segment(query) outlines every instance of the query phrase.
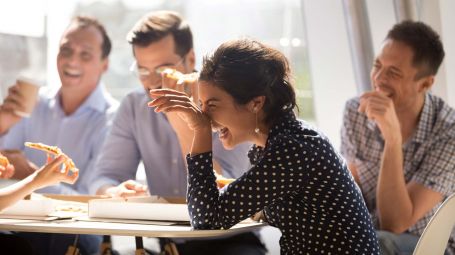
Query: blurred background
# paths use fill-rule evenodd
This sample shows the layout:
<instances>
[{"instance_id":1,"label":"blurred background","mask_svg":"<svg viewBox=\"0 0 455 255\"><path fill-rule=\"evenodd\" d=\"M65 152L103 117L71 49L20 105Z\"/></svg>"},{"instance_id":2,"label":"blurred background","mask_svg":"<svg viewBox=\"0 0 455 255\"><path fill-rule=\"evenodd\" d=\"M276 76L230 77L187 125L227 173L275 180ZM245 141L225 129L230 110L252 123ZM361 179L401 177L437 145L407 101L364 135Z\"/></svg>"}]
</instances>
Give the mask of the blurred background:
<instances>
[{"instance_id":1,"label":"blurred background","mask_svg":"<svg viewBox=\"0 0 455 255\"><path fill-rule=\"evenodd\" d=\"M126 41L126 34L138 19L149 11L165 9L178 11L186 18L192 28L198 68L203 56L211 52L224 41L244 37L254 38L282 51L290 61L296 86L300 117L319 127L338 147L340 142L339 133L345 101L369 89L369 73L374 56L387 32L396 22L405 19L421 20L429 24L441 35L446 51L446 57L437 77L433 92L446 100L451 106L455 106L455 1L451 0L247 0L64 0L25 0L5 1L0 2L0 100L4 97L9 85L13 84L19 74L25 74L45 83L49 89L57 89L60 85L56 67L56 56L61 35L72 16L79 14L95 16L105 25L113 43L109 70L103 77L103 81L109 91L119 100L130 91L140 86L139 81L128 71L133 59L131 47ZM278 254L277 232L266 237L272 245L270 254Z\"/></svg>"},{"instance_id":2,"label":"blurred background","mask_svg":"<svg viewBox=\"0 0 455 255\"><path fill-rule=\"evenodd\" d=\"M335 144L339 146L339 130L341 122L341 113L346 100L369 88L368 74L374 57L388 29L399 20L408 18L425 21L441 34L447 54L434 86L434 92L455 106L455 72L448 72L455 69L455 17L450 14L455 12L455 1L449 0L255 0L244 1L236 0L66 0L17 0L13 1L0 1L0 98L4 97L8 86L13 84L18 75L24 72L50 87L58 88L59 82L55 61L60 37L72 16L79 14L95 16L105 25L113 41L113 50L110 57L110 67L103 80L109 91L119 100L130 91L139 86L138 80L128 71L133 60L131 46L125 41L126 34L137 20L146 13L153 10L166 9L178 11L187 19L193 29L198 68L203 56L211 52L224 41L244 37L257 39L282 51L290 60L297 91L300 117L315 124L324 131Z\"/></svg>"}]
</instances>

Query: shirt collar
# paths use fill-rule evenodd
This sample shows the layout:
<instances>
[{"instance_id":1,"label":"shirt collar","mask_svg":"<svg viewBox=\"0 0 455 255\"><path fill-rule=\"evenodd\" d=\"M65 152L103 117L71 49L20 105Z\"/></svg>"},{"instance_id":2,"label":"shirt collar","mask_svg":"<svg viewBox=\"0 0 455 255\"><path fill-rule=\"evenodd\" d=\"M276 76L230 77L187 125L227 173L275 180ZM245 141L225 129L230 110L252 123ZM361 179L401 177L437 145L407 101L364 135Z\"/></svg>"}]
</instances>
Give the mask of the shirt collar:
<instances>
[{"instance_id":1,"label":"shirt collar","mask_svg":"<svg viewBox=\"0 0 455 255\"><path fill-rule=\"evenodd\" d=\"M283 133L287 133L294 128L296 124L299 125L299 123L296 118L295 114L293 111L289 111L287 112L286 112L279 118L275 122L269 132L268 138L270 138L278 135Z\"/></svg>"},{"instance_id":2,"label":"shirt collar","mask_svg":"<svg viewBox=\"0 0 455 255\"><path fill-rule=\"evenodd\" d=\"M86 100L82 103L80 107L76 110L75 114L76 114L86 109L92 109L99 112L104 112L106 108L107 106L108 108L108 103L107 99L109 96L107 92L104 87L104 85L100 83L96 87L90 94ZM60 95L61 93L60 88L55 94L52 100L51 99L51 104L55 104L60 108L61 108Z\"/></svg>"},{"instance_id":3,"label":"shirt collar","mask_svg":"<svg viewBox=\"0 0 455 255\"><path fill-rule=\"evenodd\" d=\"M278 118L270 129L266 143L266 146L268 146L269 142L274 137L280 134L288 133L295 127L300 125L293 111L289 111L285 113L279 118ZM249 160L253 164L259 160L263 156L262 153L265 149L254 144L248 153Z\"/></svg>"},{"instance_id":4,"label":"shirt collar","mask_svg":"<svg viewBox=\"0 0 455 255\"><path fill-rule=\"evenodd\" d=\"M417 129L412 140L419 143L423 143L428 133L431 131L433 114L434 110L434 107L431 101L432 101L428 92L425 96L423 108L420 115L418 124Z\"/></svg>"}]
</instances>

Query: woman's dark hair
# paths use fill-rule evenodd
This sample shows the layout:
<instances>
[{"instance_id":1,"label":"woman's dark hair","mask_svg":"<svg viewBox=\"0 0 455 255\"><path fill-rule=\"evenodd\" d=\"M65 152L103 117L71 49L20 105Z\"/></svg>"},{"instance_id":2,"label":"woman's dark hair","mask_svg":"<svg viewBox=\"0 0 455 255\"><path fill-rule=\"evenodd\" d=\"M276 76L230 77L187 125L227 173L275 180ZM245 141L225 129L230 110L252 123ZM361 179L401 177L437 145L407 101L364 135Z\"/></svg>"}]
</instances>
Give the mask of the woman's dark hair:
<instances>
[{"instance_id":1,"label":"woman's dark hair","mask_svg":"<svg viewBox=\"0 0 455 255\"><path fill-rule=\"evenodd\" d=\"M246 104L256 97L261 96L265 96L265 102L263 108L265 115L265 123L271 124L284 113L293 110L296 106L295 92L290 80L290 71L288 62L285 56L280 52L257 41L246 39L225 42L210 56L204 58L202 69L199 80L208 82L222 89L232 96L236 103L242 105Z\"/></svg>"}]
</instances>

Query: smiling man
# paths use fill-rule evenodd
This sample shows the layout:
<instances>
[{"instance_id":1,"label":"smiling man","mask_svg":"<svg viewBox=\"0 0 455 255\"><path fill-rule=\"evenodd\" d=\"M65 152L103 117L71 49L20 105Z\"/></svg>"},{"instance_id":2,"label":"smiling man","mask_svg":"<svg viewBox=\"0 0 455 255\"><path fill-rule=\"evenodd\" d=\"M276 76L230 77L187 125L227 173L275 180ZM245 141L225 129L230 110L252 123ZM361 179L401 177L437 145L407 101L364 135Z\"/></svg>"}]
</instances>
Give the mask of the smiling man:
<instances>
[{"instance_id":1,"label":"smiling man","mask_svg":"<svg viewBox=\"0 0 455 255\"><path fill-rule=\"evenodd\" d=\"M185 74L193 72L195 68L195 56L193 48L192 34L189 25L176 13L168 11L159 11L147 14L132 28L127 37L132 46L135 61L131 69L138 77L142 85L140 89L131 93L124 98L120 106L111 131L103 147L96 169L97 176L91 187L92 193L107 194L114 196L132 196L143 195L147 193L147 187L135 181L139 162L143 161L148 187L148 192L152 195L185 197L187 189L187 168L184 157L189 153L193 137L193 131L189 129L187 124L175 113L157 113L146 105L150 100L149 89L164 87L184 91L197 102L197 84L182 84L178 85L176 81L158 72L161 68L171 68ZM177 246L180 254L264 254L264 248L256 236L252 233L248 233L220 240L179 242ZM245 159L250 144L244 144L233 150L229 151L225 150L214 133L214 157L222 174L227 177L237 178L249 168L249 162Z\"/></svg>"},{"instance_id":2,"label":"smiling man","mask_svg":"<svg viewBox=\"0 0 455 255\"><path fill-rule=\"evenodd\" d=\"M30 117L22 119L14 114L14 110L23 110L23 97L17 85L11 87L8 95L0 109L0 122L2 123L0 131L0 148L6 150L3 154L7 156L16 169L15 177L21 179L38 169L36 165L44 165L47 156L42 152L25 147L24 142L40 142L61 148L75 163L80 170L79 180L72 186L62 185L46 188L45 192L69 194L76 193L87 194L93 166L118 104L105 90L101 83L101 77L108 67L108 58L111 48L111 43L103 26L96 19L80 16L73 19L61 38L59 51L57 57L57 67L61 82L61 87L57 92L49 95L41 95L38 103Z\"/></svg>"},{"instance_id":3,"label":"smiling man","mask_svg":"<svg viewBox=\"0 0 455 255\"><path fill-rule=\"evenodd\" d=\"M63 152L71 158L80 170L78 181L73 185L62 184L41 189L39 192L67 194L87 194L93 173L93 167L111 123L111 121L118 104L105 90L101 82L101 77L108 67L108 58L111 48L111 42L104 28L96 19L80 16L74 18L63 34L60 42L60 46L57 58L57 67L61 82L61 86L57 93L42 95L38 103L30 117L22 119L14 114L14 110L23 110L23 97L17 85L11 87L8 95L0 109L0 147L16 169L15 178L22 179L35 171L46 162L46 154L40 151L24 147L24 142L40 142L61 148ZM71 236L28 234L24 233L27 237L42 254L64 254L67 248L74 240ZM81 236L79 243L84 254L97 253L100 238L87 236Z\"/></svg>"},{"instance_id":4,"label":"smiling man","mask_svg":"<svg viewBox=\"0 0 455 255\"><path fill-rule=\"evenodd\" d=\"M429 92L434 82L437 71L444 57L444 50L438 35L428 26L420 22L405 21L394 26L389 32L375 61L371 71L372 91L364 94L347 102L344 117L341 152L346 157L351 171L362 191L367 205L375 223L383 254L412 254L415 246L427 223L443 200L455 190L455 111L442 100ZM455 253L455 234L453 232L446 252Z\"/></svg>"}]
</instances>

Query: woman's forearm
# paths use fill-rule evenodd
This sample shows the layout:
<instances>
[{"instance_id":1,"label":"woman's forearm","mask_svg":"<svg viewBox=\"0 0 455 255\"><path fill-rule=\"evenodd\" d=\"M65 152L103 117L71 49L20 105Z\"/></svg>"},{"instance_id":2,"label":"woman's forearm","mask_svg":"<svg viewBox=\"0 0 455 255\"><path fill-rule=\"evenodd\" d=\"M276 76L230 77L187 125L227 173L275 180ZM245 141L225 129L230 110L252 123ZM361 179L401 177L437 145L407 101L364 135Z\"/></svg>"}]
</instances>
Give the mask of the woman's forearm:
<instances>
[{"instance_id":1,"label":"woman's forearm","mask_svg":"<svg viewBox=\"0 0 455 255\"><path fill-rule=\"evenodd\" d=\"M207 126L207 127L200 128L194 131L194 134L192 146L190 154L192 156L203 153L207 152L212 151L212 133L211 126Z\"/></svg>"},{"instance_id":2,"label":"woman's forearm","mask_svg":"<svg viewBox=\"0 0 455 255\"><path fill-rule=\"evenodd\" d=\"M18 201L22 199L29 194L39 187L36 187L34 180L34 175L31 175L26 178L16 183L4 188L0 189L0 210L2 210Z\"/></svg>"}]
</instances>

